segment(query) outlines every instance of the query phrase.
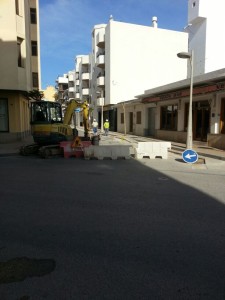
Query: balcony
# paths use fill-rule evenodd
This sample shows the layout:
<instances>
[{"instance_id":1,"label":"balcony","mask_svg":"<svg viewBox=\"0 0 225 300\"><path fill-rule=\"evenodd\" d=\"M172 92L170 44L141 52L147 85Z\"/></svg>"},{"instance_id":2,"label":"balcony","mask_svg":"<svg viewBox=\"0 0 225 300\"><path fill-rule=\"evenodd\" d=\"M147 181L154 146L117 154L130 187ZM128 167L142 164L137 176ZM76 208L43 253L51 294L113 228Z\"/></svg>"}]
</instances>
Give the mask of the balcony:
<instances>
[{"instance_id":1,"label":"balcony","mask_svg":"<svg viewBox=\"0 0 225 300\"><path fill-rule=\"evenodd\" d=\"M75 82L75 85L78 86L80 85L80 82L78 78Z\"/></svg>"},{"instance_id":2,"label":"balcony","mask_svg":"<svg viewBox=\"0 0 225 300\"><path fill-rule=\"evenodd\" d=\"M76 93L75 96L76 99L80 99L80 93Z\"/></svg>"},{"instance_id":3,"label":"balcony","mask_svg":"<svg viewBox=\"0 0 225 300\"><path fill-rule=\"evenodd\" d=\"M100 48L105 48L105 32L99 32L96 37L96 45Z\"/></svg>"},{"instance_id":4,"label":"balcony","mask_svg":"<svg viewBox=\"0 0 225 300\"><path fill-rule=\"evenodd\" d=\"M97 106L104 106L105 98L98 98L97 101Z\"/></svg>"},{"instance_id":5,"label":"balcony","mask_svg":"<svg viewBox=\"0 0 225 300\"><path fill-rule=\"evenodd\" d=\"M73 74L69 74L68 79L68 81L74 81L74 75Z\"/></svg>"},{"instance_id":6,"label":"balcony","mask_svg":"<svg viewBox=\"0 0 225 300\"><path fill-rule=\"evenodd\" d=\"M101 76L97 78L97 85L98 87L102 87L105 86L105 77L103 76Z\"/></svg>"},{"instance_id":7,"label":"balcony","mask_svg":"<svg viewBox=\"0 0 225 300\"><path fill-rule=\"evenodd\" d=\"M82 95L84 96L89 95L89 88L83 88L82 91Z\"/></svg>"},{"instance_id":8,"label":"balcony","mask_svg":"<svg viewBox=\"0 0 225 300\"><path fill-rule=\"evenodd\" d=\"M82 80L89 80L90 78L90 74L88 73L82 73Z\"/></svg>"},{"instance_id":9,"label":"balcony","mask_svg":"<svg viewBox=\"0 0 225 300\"><path fill-rule=\"evenodd\" d=\"M101 68L103 68L105 64L105 55L104 54L100 54L97 58L96 63L97 66Z\"/></svg>"},{"instance_id":10,"label":"balcony","mask_svg":"<svg viewBox=\"0 0 225 300\"><path fill-rule=\"evenodd\" d=\"M69 92L74 93L75 89L74 87L69 87L69 90L68 88Z\"/></svg>"},{"instance_id":11,"label":"balcony","mask_svg":"<svg viewBox=\"0 0 225 300\"><path fill-rule=\"evenodd\" d=\"M82 57L82 65L88 65L89 63L89 57L90 56L86 55Z\"/></svg>"}]
</instances>

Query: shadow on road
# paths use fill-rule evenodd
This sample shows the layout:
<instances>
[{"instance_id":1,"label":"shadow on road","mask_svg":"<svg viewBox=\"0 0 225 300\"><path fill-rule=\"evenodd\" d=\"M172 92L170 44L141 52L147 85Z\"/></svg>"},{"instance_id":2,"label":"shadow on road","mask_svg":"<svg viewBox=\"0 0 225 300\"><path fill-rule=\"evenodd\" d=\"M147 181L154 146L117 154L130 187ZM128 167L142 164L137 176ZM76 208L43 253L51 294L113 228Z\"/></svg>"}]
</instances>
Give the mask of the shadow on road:
<instances>
[{"instance_id":1,"label":"shadow on road","mask_svg":"<svg viewBox=\"0 0 225 300\"><path fill-rule=\"evenodd\" d=\"M145 165L133 159L112 161L106 160L56 159L45 160L29 157L13 157L1 159L0 242L0 261L3 262L13 258L25 256L40 259L53 259L56 263L55 271L40 278L33 278L13 285L13 289L9 288L10 284L0 286L0 299L9 299L13 296L21 297L24 293L32 299L178 299L199 299L220 300L225 299L225 262L224 258L225 240L225 207L222 203L224 199L224 177L193 170L165 168L160 160L157 169L157 161ZM211 184L216 189L215 198L209 193Z\"/></svg>"}]
</instances>

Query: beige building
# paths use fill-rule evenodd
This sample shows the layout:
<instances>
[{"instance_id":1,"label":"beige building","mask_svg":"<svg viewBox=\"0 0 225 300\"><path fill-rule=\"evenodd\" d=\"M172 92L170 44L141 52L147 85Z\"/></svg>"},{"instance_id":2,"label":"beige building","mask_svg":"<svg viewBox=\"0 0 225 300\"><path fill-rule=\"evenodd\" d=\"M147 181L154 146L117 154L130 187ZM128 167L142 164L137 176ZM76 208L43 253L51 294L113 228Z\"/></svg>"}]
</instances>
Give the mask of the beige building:
<instances>
[{"instance_id":1,"label":"beige building","mask_svg":"<svg viewBox=\"0 0 225 300\"><path fill-rule=\"evenodd\" d=\"M5 0L0 0L0 7L0 68L1 75L0 80L0 143L8 142L23 139L30 131L29 103L23 94L25 92L35 89L40 89L40 49L39 26L39 5L38 0L17 0L13 1Z\"/></svg>"},{"instance_id":2,"label":"beige building","mask_svg":"<svg viewBox=\"0 0 225 300\"><path fill-rule=\"evenodd\" d=\"M54 86L47 86L47 87L44 91L43 89L44 95L44 99L50 101L55 101L56 94L57 92Z\"/></svg>"}]
</instances>

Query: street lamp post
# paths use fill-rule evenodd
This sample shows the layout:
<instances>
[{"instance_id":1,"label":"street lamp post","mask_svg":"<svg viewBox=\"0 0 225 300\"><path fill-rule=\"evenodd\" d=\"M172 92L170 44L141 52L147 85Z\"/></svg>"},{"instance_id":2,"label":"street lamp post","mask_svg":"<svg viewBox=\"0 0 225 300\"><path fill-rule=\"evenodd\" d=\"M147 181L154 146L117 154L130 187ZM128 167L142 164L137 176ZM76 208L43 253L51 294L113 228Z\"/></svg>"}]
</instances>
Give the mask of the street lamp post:
<instances>
[{"instance_id":1,"label":"street lamp post","mask_svg":"<svg viewBox=\"0 0 225 300\"><path fill-rule=\"evenodd\" d=\"M103 127L103 109L104 103L103 94L103 90L101 90L101 132L102 134L104 130Z\"/></svg>"},{"instance_id":2,"label":"street lamp post","mask_svg":"<svg viewBox=\"0 0 225 300\"><path fill-rule=\"evenodd\" d=\"M104 131L103 124L103 112L104 102L103 93L103 89L100 90L102 91L98 91L95 93L100 94L100 97L99 106L101 106L101 133L105 132Z\"/></svg>"},{"instance_id":3,"label":"street lamp post","mask_svg":"<svg viewBox=\"0 0 225 300\"><path fill-rule=\"evenodd\" d=\"M190 92L189 109L188 123L187 132L186 149L192 149L193 136L192 129L192 106L193 88L193 64L194 56L194 52L193 49L190 53L186 52L181 52L176 55L180 58L189 59L191 68L190 85Z\"/></svg>"}]
</instances>

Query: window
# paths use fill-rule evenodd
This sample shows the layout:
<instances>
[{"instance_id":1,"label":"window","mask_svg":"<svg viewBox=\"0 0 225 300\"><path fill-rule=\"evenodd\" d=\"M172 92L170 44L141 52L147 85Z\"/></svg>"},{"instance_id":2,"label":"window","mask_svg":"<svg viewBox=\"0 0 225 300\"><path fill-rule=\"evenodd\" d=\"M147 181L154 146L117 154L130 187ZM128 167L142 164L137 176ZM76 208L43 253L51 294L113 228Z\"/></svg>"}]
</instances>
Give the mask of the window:
<instances>
[{"instance_id":1,"label":"window","mask_svg":"<svg viewBox=\"0 0 225 300\"><path fill-rule=\"evenodd\" d=\"M15 6L16 14L19 15L19 0L15 0Z\"/></svg>"},{"instance_id":2,"label":"window","mask_svg":"<svg viewBox=\"0 0 225 300\"><path fill-rule=\"evenodd\" d=\"M121 113L121 124L124 124L124 113Z\"/></svg>"},{"instance_id":3,"label":"window","mask_svg":"<svg viewBox=\"0 0 225 300\"><path fill-rule=\"evenodd\" d=\"M38 41L31 41L31 46L32 56L37 56L38 55L37 42Z\"/></svg>"},{"instance_id":4,"label":"window","mask_svg":"<svg viewBox=\"0 0 225 300\"><path fill-rule=\"evenodd\" d=\"M221 111L220 126L220 130L221 134L225 134L225 98L221 99Z\"/></svg>"},{"instance_id":5,"label":"window","mask_svg":"<svg viewBox=\"0 0 225 300\"><path fill-rule=\"evenodd\" d=\"M136 123L137 124L141 124L141 111L138 111L137 114L136 118L137 116Z\"/></svg>"},{"instance_id":6,"label":"window","mask_svg":"<svg viewBox=\"0 0 225 300\"><path fill-rule=\"evenodd\" d=\"M16 15L21 16L23 15L23 5L22 0L15 0L15 11Z\"/></svg>"},{"instance_id":7,"label":"window","mask_svg":"<svg viewBox=\"0 0 225 300\"><path fill-rule=\"evenodd\" d=\"M166 130L177 130L177 122L178 106L176 105L171 105L169 106L165 106L161 107L161 129Z\"/></svg>"},{"instance_id":8,"label":"window","mask_svg":"<svg viewBox=\"0 0 225 300\"><path fill-rule=\"evenodd\" d=\"M18 62L18 67L23 67L22 52L22 47L23 39L19 38L17 38L17 46Z\"/></svg>"},{"instance_id":9,"label":"window","mask_svg":"<svg viewBox=\"0 0 225 300\"><path fill-rule=\"evenodd\" d=\"M32 73L33 85L34 88L38 88L39 86L38 80L39 81L38 77L38 73L34 72Z\"/></svg>"},{"instance_id":10,"label":"window","mask_svg":"<svg viewBox=\"0 0 225 300\"><path fill-rule=\"evenodd\" d=\"M8 112L8 100L6 99L0 99L0 132L7 132L9 131L9 127Z\"/></svg>"},{"instance_id":11,"label":"window","mask_svg":"<svg viewBox=\"0 0 225 300\"><path fill-rule=\"evenodd\" d=\"M31 24L37 24L36 9L37 8L30 8L30 20Z\"/></svg>"}]
</instances>

